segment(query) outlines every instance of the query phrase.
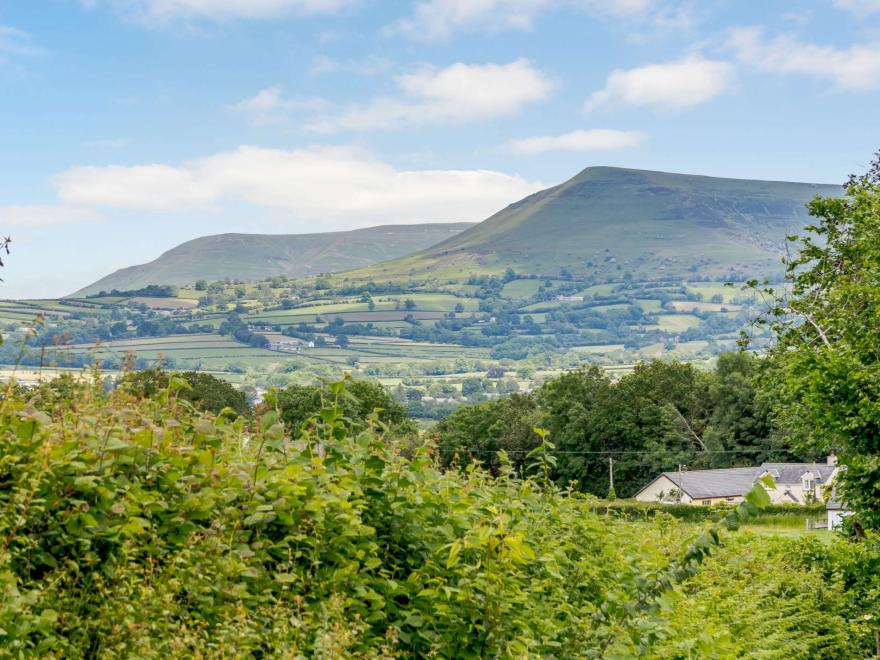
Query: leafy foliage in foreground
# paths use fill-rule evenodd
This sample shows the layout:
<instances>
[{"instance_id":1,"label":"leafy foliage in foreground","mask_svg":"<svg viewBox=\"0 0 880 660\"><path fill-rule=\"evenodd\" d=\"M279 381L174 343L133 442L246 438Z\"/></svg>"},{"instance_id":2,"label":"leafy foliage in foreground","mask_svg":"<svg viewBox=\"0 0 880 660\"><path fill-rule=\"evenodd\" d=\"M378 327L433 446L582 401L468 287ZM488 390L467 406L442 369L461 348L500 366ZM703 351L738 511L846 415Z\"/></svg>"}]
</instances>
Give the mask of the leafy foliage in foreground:
<instances>
[{"instance_id":1,"label":"leafy foliage in foreground","mask_svg":"<svg viewBox=\"0 0 880 660\"><path fill-rule=\"evenodd\" d=\"M878 608L877 573L871 570L880 557L880 546L875 538L869 543L856 545L840 540L827 545L811 536L794 541L778 536L754 536L746 534L731 539L724 551L709 559L695 577L670 594L669 622L675 634L657 644L651 653L654 658L764 658L771 659L804 658L867 658L873 656L873 634ZM853 576L862 586L862 590L854 589ZM844 566L849 568L849 574L840 569Z\"/></svg>"},{"instance_id":2,"label":"leafy foliage in foreground","mask_svg":"<svg viewBox=\"0 0 880 660\"><path fill-rule=\"evenodd\" d=\"M299 438L291 438L276 411L265 412L248 433L243 421L205 415L174 395L183 384L175 378L152 399L141 399L123 387L106 394L101 387L65 380L26 394L8 389L0 415L0 655L55 657L257 656L312 657L646 657L682 638L678 623L666 619L674 606L670 591L690 578L719 543L718 529L709 527L697 535L597 516L582 495L557 491L546 478L551 456L534 452L540 480L493 477L479 470L440 472L425 451L408 460L390 451L376 416L356 435L332 402ZM797 642L831 658L819 634L847 642L847 622L833 610L817 612L818 600L794 601L806 618L823 621L822 629L798 631ZM766 503L766 493L756 488L724 521L732 529ZM751 638L736 647L758 650L763 640ZM796 568L786 574L798 582Z\"/></svg>"},{"instance_id":3,"label":"leafy foliage in foreground","mask_svg":"<svg viewBox=\"0 0 880 660\"><path fill-rule=\"evenodd\" d=\"M768 379L778 391L779 412L793 428L800 431L803 445L825 451L836 450L846 469L840 475L841 497L858 513L861 524L880 529L880 353L880 169L880 151L867 174L851 177L843 199L817 197L808 205L815 222L800 241L797 253L787 261L787 278L792 286L786 291L763 290L773 301L768 314L759 321L769 324L776 341L772 349Z\"/></svg>"}]
</instances>

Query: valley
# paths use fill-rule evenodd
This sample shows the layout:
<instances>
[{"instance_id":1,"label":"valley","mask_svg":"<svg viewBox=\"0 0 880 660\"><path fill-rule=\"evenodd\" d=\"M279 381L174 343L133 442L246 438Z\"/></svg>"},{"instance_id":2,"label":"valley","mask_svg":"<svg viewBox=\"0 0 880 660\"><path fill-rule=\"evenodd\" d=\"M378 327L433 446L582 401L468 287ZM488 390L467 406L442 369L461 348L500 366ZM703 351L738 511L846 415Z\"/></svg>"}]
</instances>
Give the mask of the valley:
<instances>
[{"instance_id":1,"label":"valley","mask_svg":"<svg viewBox=\"0 0 880 660\"><path fill-rule=\"evenodd\" d=\"M735 349L740 335L760 308L754 293L743 286L748 278L780 278L783 238L807 224L804 203L816 194L837 192L833 186L732 180L610 168L589 168L567 182L513 204L480 224L392 228L402 242L385 241L392 227L338 234L332 258L322 237L327 273L304 275L301 265L313 252L290 252L290 241L274 246L289 253L288 272L261 279L247 276L280 266L276 260L251 248L272 243L254 236L243 242L220 241L227 256L218 260L218 236L192 241L166 253L133 280L123 270L63 299L10 301L0 303L0 321L9 339L0 352L0 363L28 368L76 368L94 364L110 372L126 367L198 370L222 376L255 397L268 388L335 378L344 371L381 381L409 406L414 417L439 419L457 405L532 389L559 372L596 364L612 375L627 373L636 363L661 357L708 365L718 353ZM379 253L348 235L376 238L386 256L443 234L452 236L429 248L364 268L348 269L352 258L380 259ZM143 277L162 277L179 252L190 269L145 284ZM237 276L212 278L219 263ZM134 289L104 288L115 282L144 284ZM288 238L303 245L329 234Z\"/></svg>"},{"instance_id":2,"label":"valley","mask_svg":"<svg viewBox=\"0 0 880 660\"><path fill-rule=\"evenodd\" d=\"M827 660L880 658L880 152L871 143L880 125L880 0L808 0L800 3L544 0L46 0L0 3L0 161L0 659L529 660Z\"/></svg>"}]
</instances>

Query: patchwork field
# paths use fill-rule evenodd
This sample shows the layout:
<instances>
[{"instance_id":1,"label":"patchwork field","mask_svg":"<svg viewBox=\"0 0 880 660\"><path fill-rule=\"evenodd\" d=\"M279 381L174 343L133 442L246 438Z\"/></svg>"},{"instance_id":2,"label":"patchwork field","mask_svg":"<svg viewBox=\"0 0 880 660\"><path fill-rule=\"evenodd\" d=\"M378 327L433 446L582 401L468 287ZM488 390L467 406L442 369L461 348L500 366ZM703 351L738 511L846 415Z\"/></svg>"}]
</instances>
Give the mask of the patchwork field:
<instances>
[{"instance_id":1,"label":"patchwork field","mask_svg":"<svg viewBox=\"0 0 880 660\"><path fill-rule=\"evenodd\" d=\"M630 372L639 361L672 356L708 366L718 351L735 348L739 314L750 305L747 296L721 282L629 281L582 283L564 278L519 277L505 282L484 276L468 282L450 280L400 291L336 289L314 279L208 283L201 288L180 288L164 296L125 294L54 300L0 301L0 322L10 340L4 348L3 365L21 359L13 348L25 341L24 363L31 369L36 365L84 366L96 361L109 373L129 364L141 369L162 364L170 368L200 370L218 374L252 393L269 387L336 378L343 372L383 380L402 397L413 396L425 415L435 417L472 398L500 396L534 388L550 375L587 365L599 365L614 377ZM559 295L580 296L583 300L556 300ZM35 325L38 314L45 320Z\"/></svg>"},{"instance_id":2,"label":"patchwork field","mask_svg":"<svg viewBox=\"0 0 880 660\"><path fill-rule=\"evenodd\" d=\"M667 314L657 315L657 324L661 330L673 332L680 332L700 325L700 318L689 314L679 314L675 315Z\"/></svg>"},{"instance_id":3,"label":"patchwork field","mask_svg":"<svg viewBox=\"0 0 880 660\"><path fill-rule=\"evenodd\" d=\"M667 307L673 310L683 312L717 312L728 311L735 312L741 309L739 305L731 303L716 303L696 301L672 301L667 304Z\"/></svg>"}]
</instances>

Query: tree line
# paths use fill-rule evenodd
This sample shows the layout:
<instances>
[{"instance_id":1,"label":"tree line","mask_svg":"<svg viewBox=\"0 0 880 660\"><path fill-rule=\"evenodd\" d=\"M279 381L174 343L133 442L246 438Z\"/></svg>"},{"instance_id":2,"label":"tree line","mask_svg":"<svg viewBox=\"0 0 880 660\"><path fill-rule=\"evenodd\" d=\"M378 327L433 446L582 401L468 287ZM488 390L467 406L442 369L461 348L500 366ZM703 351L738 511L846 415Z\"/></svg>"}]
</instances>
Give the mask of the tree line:
<instances>
[{"instance_id":1,"label":"tree line","mask_svg":"<svg viewBox=\"0 0 880 660\"><path fill-rule=\"evenodd\" d=\"M609 493L609 459L614 459L617 495L629 497L659 472L685 465L692 469L755 465L763 461L786 461L799 457L786 446L786 435L774 422L771 396L758 388L755 379L759 359L746 352L721 354L713 371L703 371L687 363L654 361L636 366L633 372L613 382L599 367L581 368L548 381L535 391L461 408L439 422L433 432L443 465L463 464L475 459L496 472L500 466L499 450L506 452L515 469L522 470L530 461L528 454L542 442L534 428L547 429L557 460L551 476L561 485L573 484L576 489L604 497Z\"/></svg>"}]
</instances>

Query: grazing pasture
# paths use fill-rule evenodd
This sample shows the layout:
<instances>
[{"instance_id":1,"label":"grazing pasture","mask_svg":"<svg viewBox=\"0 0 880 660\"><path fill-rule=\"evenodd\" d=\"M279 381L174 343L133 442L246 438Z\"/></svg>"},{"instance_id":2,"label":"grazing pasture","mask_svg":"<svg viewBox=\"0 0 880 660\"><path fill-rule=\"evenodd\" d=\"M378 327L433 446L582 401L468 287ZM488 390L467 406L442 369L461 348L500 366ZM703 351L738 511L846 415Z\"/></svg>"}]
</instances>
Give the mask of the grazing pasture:
<instances>
[{"instance_id":1,"label":"grazing pasture","mask_svg":"<svg viewBox=\"0 0 880 660\"><path fill-rule=\"evenodd\" d=\"M699 325L701 320L694 315L688 314L661 314L656 317L657 324L661 330L672 332L680 332Z\"/></svg>"}]
</instances>

